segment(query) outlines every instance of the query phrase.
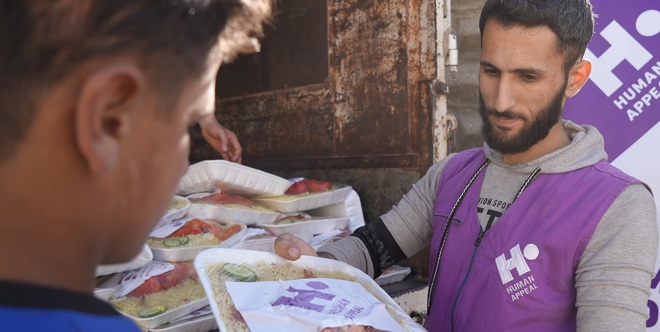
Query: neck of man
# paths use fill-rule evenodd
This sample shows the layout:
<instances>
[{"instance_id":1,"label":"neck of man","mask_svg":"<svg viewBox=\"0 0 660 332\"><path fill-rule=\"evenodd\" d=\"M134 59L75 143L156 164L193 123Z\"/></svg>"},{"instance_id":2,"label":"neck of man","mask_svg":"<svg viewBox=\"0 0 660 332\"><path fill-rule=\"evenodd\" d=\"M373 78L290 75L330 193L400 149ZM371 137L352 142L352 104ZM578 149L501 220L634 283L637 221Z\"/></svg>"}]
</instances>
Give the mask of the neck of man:
<instances>
[{"instance_id":1,"label":"neck of man","mask_svg":"<svg viewBox=\"0 0 660 332\"><path fill-rule=\"evenodd\" d=\"M80 229L97 221L88 218L89 210L77 195L71 195L66 192L67 178L61 169L51 170L46 162L0 164L0 198L0 209L2 216L0 238L0 256L4 260L0 267L0 280L31 284L91 294L94 288L94 278L96 267L100 254L95 248L96 237L91 233ZM32 151L32 156L40 154ZM57 183L59 179L63 179L61 183Z\"/></svg>"},{"instance_id":2,"label":"neck of man","mask_svg":"<svg viewBox=\"0 0 660 332\"><path fill-rule=\"evenodd\" d=\"M525 151L520 153L512 154L503 154L503 161L508 165L516 165L529 162L545 155L553 152L569 145L571 141L570 137L564 130L562 121L561 120L553 126L547 136Z\"/></svg>"}]
</instances>

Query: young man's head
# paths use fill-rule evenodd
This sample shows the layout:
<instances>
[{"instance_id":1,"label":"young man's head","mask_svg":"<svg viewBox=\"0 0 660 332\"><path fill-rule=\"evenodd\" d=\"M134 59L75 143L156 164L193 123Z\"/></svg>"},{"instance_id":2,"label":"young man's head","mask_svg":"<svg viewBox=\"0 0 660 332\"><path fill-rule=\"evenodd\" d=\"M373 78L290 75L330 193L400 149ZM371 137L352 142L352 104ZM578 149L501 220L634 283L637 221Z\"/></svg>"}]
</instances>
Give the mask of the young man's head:
<instances>
[{"instance_id":1,"label":"young man's head","mask_svg":"<svg viewBox=\"0 0 660 332\"><path fill-rule=\"evenodd\" d=\"M260 36L262 22L271 10L268 0L0 0L0 153L1 211L15 219L2 233L8 238L32 230L30 245L44 240L63 256L71 253L104 263L115 263L130 259L139 251L147 234L166 208L187 165L188 143L188 127L214 110L215 79L220 63L256 46L254 38ZM88 246L88 252L78 254L80 246Z\"/></svg>"},{"instance_id":2,"label":"young man's head","mask_svg":"<svg viewBox=\"0 0 660 332\"><path fill-rule=\"evenodd\" d=\"M479 82L479 96L480 112L483 122L483 133L490 147L504 154L517 154L524 153L547 138L553 132L559 134L561 130L561 116L566 98L573 96L583 85L588 77L591 67L589 62L581 59L593 33L593 14L589 0L486 0L479 22L482 41L482 49ZM548 140L557 138L553 136Z\"/></svg>"}]
</instances>

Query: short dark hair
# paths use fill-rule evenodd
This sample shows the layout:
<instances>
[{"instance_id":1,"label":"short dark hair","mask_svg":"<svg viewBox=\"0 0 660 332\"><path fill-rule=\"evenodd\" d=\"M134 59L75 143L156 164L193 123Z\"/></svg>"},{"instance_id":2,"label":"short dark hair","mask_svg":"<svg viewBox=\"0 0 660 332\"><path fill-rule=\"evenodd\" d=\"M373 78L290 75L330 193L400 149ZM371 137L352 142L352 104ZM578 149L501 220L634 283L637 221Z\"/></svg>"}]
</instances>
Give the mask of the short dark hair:
<instances>
[{"instance_id":1,"label":"short dark hair","mask_svg":"<svg viewBox=\"0 0 660 332\"><path fill-rule=\"evenodd\" d=\"M594 15L590 0L487 0L482 10L479 22L480 31L483 37L484 28L487 20L492 19L506 27L516 25L527 27L546 26L552 30L558 37L557 51L565 56L564 68L566 72L582 57L594 32Z\"/></svg>"},{"instance_id":2,"label":"short dark hair","mask_svg":"<svg viewBox=\"0 0 660 332\"><path fill-rule=\"evenodd\" d=\"M29 127L34 115L36 102L43 91L52 86L73 70L93 59L126 55L134 57L162 94L164 99L177 100L184 82L201 74L206 67L211 50L218 44L221 57L226 61L254 46L254 38L261 36L262 21L270 14L270 1L208 0L0 0L0 94L0 161L8 158Z\"/></svg>"}]
</instances>

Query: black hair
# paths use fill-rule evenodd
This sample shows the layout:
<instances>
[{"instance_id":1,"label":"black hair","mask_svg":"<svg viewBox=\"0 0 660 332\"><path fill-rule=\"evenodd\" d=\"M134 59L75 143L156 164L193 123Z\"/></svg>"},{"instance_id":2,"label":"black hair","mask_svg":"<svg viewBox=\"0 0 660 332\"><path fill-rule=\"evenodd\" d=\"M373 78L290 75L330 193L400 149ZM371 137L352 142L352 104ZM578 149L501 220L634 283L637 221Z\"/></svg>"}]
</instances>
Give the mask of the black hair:
<instances>
[{"instance_id":1,"label":"black hair","mask_svg":"<svg viewBox=\"0 0 660 332\"><path fill-rule=\"evenodd\" d=\"M207 65L209 53L217 47L224 61L252 45L254 37L260 34L262 22L270 12L270 1L209 0L0 0L0 104L0 162L9 156L24 135L34 116L35 104L41 94L75 69L91 60L127 55L135 58L166 101L161 104L169 105L176 100L183 85L187 80L201 74Z\"/></svg>"},{"instance_id":2,"label":"black hair","mask_svg":"<svg viewBox=\"0 0 660 332\"><path fill-rule=\"evenodd\" d=\"M486 22L490 19L494 19L500 24L506 27L517 25L526 27L547 26L558 36L557 49L558 53L565 55L564 69L566 73L583 55L594 31L594 15L590 0L487 0L482 10L479 22L480 31L482 36Z\"/></svg>"}]
</instances>

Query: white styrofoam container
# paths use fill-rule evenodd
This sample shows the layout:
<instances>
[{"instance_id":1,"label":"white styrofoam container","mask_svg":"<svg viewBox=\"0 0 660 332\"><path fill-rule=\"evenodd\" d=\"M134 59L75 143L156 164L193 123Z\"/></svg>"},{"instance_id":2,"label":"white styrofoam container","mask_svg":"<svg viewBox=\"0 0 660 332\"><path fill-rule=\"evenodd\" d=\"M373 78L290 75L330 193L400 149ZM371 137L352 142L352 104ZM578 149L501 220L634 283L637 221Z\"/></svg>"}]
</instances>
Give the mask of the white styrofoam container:
<instances>
[{"instance_id":1,"label":"white styrofoam container","mask_svg":"<svg viewBox=\"0 0 660 332\"><path fill-rule=\"evenodd\" d=\"M345 186L337 189L323 192L299 195L285 195L269 197L256 197L252 200L262 205L277 211L284 212L296 212L305 211L321 207L339 203L345 200L352 190L351 186Z\"/></svg>"},{"instance_id":2,"label":"white styrofoam container","mask_svg":"<svg viewBox=\"0 0 660 332\"><path fill-rule=\"evenodd\" d=\"M157 316L146 318L135 317L118 310L118 312L132 320L143 329L152 329L167 323L177 318L181 317L201 308L209 304L208 298L204 296L204 298L192 301L188 303L173 309L171 309Z\"/></svg>"},{"instance_id":3,"label":"white styrofoam container","mask_svg":"<svg viewBox=\"0 0 660 332\"><path fill-rule=\"evenodd\" d=\"M162 218L158 222L154 228L157 228L161 226L183 217L188 209L191 205L191 202L186 198L181 196L175 195L173 198L174 201L178 201L184 204L182 207L166 211Z\"/></svg>"},{"instance_id":4,"label":"white styrofoam container","mask_svg":"<svg viewBox=\"0 0 660 332\"><path fill-rule=\"evenodd\" d=\"M213 192L218 190L247 197L260 196L276 196L284 194L291 184L288 180L260 170L236 163L223 160L207 160L196 163L190 166L185 174L180 181L178 186L177 193L183 197L192 193L205 192Z\"/></svg>"},{"instance_id":5,"label":"white styrofoam container","mask_svg":"<svg viewBox=\"0 0 660 332\"><path fill-rule=\"evenodd\" d=\"M349 224L348 229L352 232L365 224L364 216L359 196L355 190L351 190L351 191L343 202L305 211L309 214L313 216L349 217Z\"/></svg>"},{"instance_id":6,"label":"white styrofoam container","mask_svg":"<svg viewBox=\"0 0 660 332\"><path fill-rule=\"evenodd\" d=\"M95 273L96 276L101 276L129 270L139 268L145 265L153 260L153 253L148 245L144 244L143 248L139 254L130 261L125 263L112 264L102 265L97 266Z\"/></svg>"},{"instance_id":7,"label":"white styrofoam container","mask_svg":"<svg viewBox=\"0 0 660 332\"><path fill-rule=\"evenodd\" d=\"M166 311L162 314L147 318L136 317L128 314L120 310L116 311L132 320L142 329L146 330L157 327L197 310L209 304L208 296L195 300L175 308ZM117 274L98 287L106 290L98 295L109 296L108 301L114 294L115 290L118 289L121 280L123 276L122 274ZM106 289L111 289L114 291L110 294L104 292L110 292Z\"/></svg>"},{"instance_id":8,"label":"white styrofoam container","mask_svg":"<svg viewBox=\"0 0 660 332\"><path fill-rule=\"evenodd\" d=\"M99 287L95 288L93 293L95 297L103 301L108 301L111 296L113 295L116 290L113 288L97 288Z\"/></svg>"},{"instance_id":9,"label":"white styrofoam container","mask_svg":"<svg viewBox=\"0 0 660 332\"><path fill-rule=\"evenodd\" d=\"M227 263L240 264L260 262L278 264L291 264L301 267L314 269L319 271L340 272L356 277L361 285L387 306L392 317L401 324L403 329L413 332L422 332L426 330L401 309L392 298L365 273L346 263L334 260L309 256L303 256L295 261L289 261L273 253L247 250L219 248L207 250L199 254L193 262L208 298L220 332L228 332L227 327L223 321L215 292L211 284L209 272L215 266ZM286 330L286 326L273 326L273 330Z\"/></svg>"},{"instance_id":10,"label":"white styrofoam container","mask_svg":"<svg viewBox=\"0 0 660 332\"><path fill-rule=\"evenodd\" d=\"M186 214L187 217L194 217L202 219L211 219L223 221L229 221L245 223L247 225L258 225L264 223L269 223L274 221L282 216L281 213L274 211L262 211L234 208L232 208L219 205L192 203Z\"/></svg>"},{"instance_id":11,"label":"white styrofoam container","mask_svg":"<svg viewBox=\"0 0 660 332\"><path fill-rule=\"evenodd\" d=\"M274 252L274 243L277 237L275 236L270 236L253 239L244 239L237 244L231 247L235 249L250 250L270 252ZM294 234L299 238L307 242L309 242L312 238L312 234Z\"/></svg>"},{"instance_id":12,"label":"white styrofoam container","mask_svg":"<svg viewBox=\"0 0 660 332\"><path fill-rule=\"evenodd\" d=\"M179 318L173 321L149 330L151 332L206 332L214 330L217 330L218 327L209 305L208 305L199 310L194 311L187 315Z\"/></svg>"},{"instance_id":13,"label":"white styrofoam container","mask_svg":"<svg viewBox=\"0 0 660 332\"><path fill-rule=\"evenodd\" d=\"M312 235L324 233L334 230L344 229L348 226L349 220L348 218L318 217L314 217L310 220L301 221L288 224L283 224L279 225L271 223L263 223L258 226L266 229L276 236L284 233L297 234L312 234Z\"/></svg>"},{"instance_id":14,"label":"white styrofoam container","mask_svg":"<svg viewBox=\"0 0 660 332\"><path fill-rule=\"evenodd\" d=\"M216 246L195 246L179 248L160 248L150 247L153 254L154 259L159 261L174 262L192 261L199 253L205 250L213 248L229 248L237 244L245 234L247 227L244 223L235 223L241 225L241 230L227 239L221 242ZM234 224L233 222L228 222L229 225Z\"/></svg>"},{"instance_id":15,"label":"white styrofoam container","mask_svg":"<svg viewBox=\"0 0 660 332\"><path fill-rule=\"evenodd\" d=\"M377 278L375 280L376 283L381 286L401 281L408 275L412 272L410 267L405 267L397 265L392 265L384 270L382 274Z\"/></svg>"},{"instance_id":16,"label":"white styrofoam container","mask_svg":"<svg viewBox=\"0 0 660 332\"><path fill-rule=\"evenodd\" d=\"M209 314L197 317L192 319L174 323L171 324L167 323L161 326L149 329L150 332L207 332L215 330L218 328L217 323L213 314Z\"/></svg>"}]
</instances>

